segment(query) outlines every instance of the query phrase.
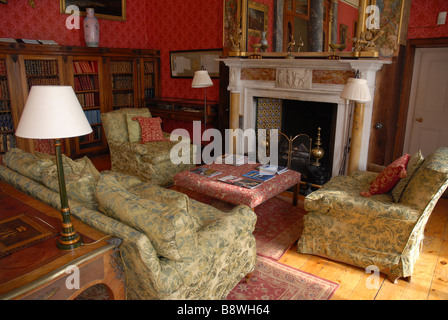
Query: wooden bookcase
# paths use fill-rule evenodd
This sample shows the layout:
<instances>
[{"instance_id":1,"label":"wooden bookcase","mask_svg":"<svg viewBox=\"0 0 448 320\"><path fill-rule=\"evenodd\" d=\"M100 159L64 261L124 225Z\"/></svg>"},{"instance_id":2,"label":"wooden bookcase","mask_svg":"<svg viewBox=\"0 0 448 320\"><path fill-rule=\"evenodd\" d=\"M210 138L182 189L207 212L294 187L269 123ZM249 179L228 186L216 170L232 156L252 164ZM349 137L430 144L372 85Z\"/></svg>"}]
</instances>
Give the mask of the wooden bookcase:
<instances>
[{"instance_id":1,"label":"wooden bookcase","mask_svg":"<svg viewBox=\"0 0 448 320\"><path fill-rule=\"evenodd\" d=\"M0 43L0 155L16 145L30 152L38 151L46 153L53 153L53 141L20 139L14 136L15 131L32 85L71 85L92 127L93 133L82 137L66 139L63 144L63 152L74 159L87 155L101 154L107 151L107 143L101 123L101 113L112 111L121 108L138 108L145 107L145 99L151 97L158 97L160 93L160 52L156 50L78 47L68 46L46 45L36 45L13 43ZM4 138L11 141L2 144ZM9 125L1 124L7 120Z\"/></svg>"},{"instance_id":2,"label":"wooden bookcase","mask_svg":"<svg viewBox=\"0 0 448 320\"><path fill-rule=\"evenodd\" d=\"M6 55L0 55L0 163L2 163L2 156L8 149L16 147L16 140L14 135L14 131L15 127L11 104L10 84L8 78Z\"/></svg>"}]
</instances>

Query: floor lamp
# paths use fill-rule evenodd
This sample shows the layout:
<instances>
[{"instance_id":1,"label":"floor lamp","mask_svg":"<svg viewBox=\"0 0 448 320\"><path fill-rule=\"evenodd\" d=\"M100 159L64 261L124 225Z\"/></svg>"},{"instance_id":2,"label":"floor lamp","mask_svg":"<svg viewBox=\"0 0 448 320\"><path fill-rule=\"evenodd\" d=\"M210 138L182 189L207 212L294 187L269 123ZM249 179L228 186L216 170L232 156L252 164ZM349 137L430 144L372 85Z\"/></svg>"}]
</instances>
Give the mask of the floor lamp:
<instances>
[{"instance_id":1,"label":"floor lamp","mask_svg":"<svg viewBox=\"0 0 448 320\"><path fill-rule=\"evenodd\" d=\"M201 70L195 72L192 84L192 88L204 88L204 129L206 129L207 121L207 112L206 93L206 88L209 87L213 86L213 83L207 71L208 70L206 70L202 68Z\"/></svg>"},{"instance_id":2,"label":"floor lamp","mask_svg":"<svg viewBox=\"0 0 448 320\"><path fill-rule=\"evenodd\" d=\"M61 138L67 138L81 136L91 133L92 129L74 92L72 86L32 86L24 109L16 131L16 136L24 138L35 139L54 139L60 196L61 202L62 226L61 236L58 240L57 245L59 249L66 250L71 250L82 246L83 242L82 236L77 233L71 221L62 161L61 148Z\"/></svg>"},{"instance_id":3,"label":"floor lamp","mask_svg":"<svg viewBox=\"0 0 448 320\"><path fill-rule=\"evenodd\" d=\"M362 136L364 116L365 103L371 100L370 90L365 79L351 78L348 81L341 94L341 98L354 101L355 105L353 119L348 166L348 175L354 171L358 170L362 140Z\"/></svg>"}]
</instances>

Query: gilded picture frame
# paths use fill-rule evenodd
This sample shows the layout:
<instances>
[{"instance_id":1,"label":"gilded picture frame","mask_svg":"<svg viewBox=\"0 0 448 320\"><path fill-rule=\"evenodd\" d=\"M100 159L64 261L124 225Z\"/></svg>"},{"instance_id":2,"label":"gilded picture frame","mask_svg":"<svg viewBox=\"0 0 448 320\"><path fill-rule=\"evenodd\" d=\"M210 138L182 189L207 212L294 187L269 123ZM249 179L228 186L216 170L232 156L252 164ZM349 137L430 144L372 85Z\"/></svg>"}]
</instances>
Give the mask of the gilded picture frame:
<instances>
[{"instance_id":1,"label":"gilded picture frame","mask_svg":"<svg viewBox=\"0 0 448 320\"><path fill-rule=\"evenodd\" d=\"M66 13L66 8L71 5L76 5L80 10L80 15L85 17L86 13L86 8L95 8L95 16L99 18L111 20L126 21L126 0L66 0L60 0L60 12L64 14L72 14L72 12Z\"/></svg>"},{"instance_id":2,"label":"gilded picture frame","mask_svg":"<svg viewBox=\"0 0 448 320\"><path fill-rule=\"evenodd\" d=\"M256 2L252 0L249 0L248 7L247 17L247 21L248 35L254 37L261 37L261 32L265 31L266 32L268 28L268 15L269 9L268 5L263 4Z\"/></svg>"}]
</instances>

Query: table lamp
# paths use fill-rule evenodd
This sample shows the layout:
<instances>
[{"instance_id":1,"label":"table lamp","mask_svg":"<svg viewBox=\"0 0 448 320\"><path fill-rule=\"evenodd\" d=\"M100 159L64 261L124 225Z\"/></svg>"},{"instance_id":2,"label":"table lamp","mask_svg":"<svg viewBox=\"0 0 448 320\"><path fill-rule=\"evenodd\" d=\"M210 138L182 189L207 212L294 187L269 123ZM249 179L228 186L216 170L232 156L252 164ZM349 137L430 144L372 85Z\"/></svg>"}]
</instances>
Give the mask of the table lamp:
<instances>
[{"instance_id":1,"label":"table lamp","mask_svg":"<svg viewBox=\"0 0 448 320\"><path fill-rule=\"evenodd\" d=\"M204 88L204 99L205 103L204 110L204 130L206 129L207 121L207 113L206 92L206 88L214 85L207 71L203 68L200 68L202 69L195 72L192 84L192 88Z\"/></svg>"},{"instance_id":2,"label":"table lamp","mask_svg":"<svg viewBox=\"0 0 448 320\"><path fill-rule=\"evenodd\" d=\"M371 100L370 90L365 79L353 78L349 78L341 94L341 98L354 101L355 105L354 111L351 137L349 158L348 167L348 174L352 173L353 171L358 170L361 147L364 115L365 103Z\"/></svg>"},{"instance_id":3,"label":"table lamp","mask_svg":"<svg viewBox=\"0 0 448 320\"><path fill-rule=\"evenodd\" d=\"M67 138L81 136L91 133L92 129L76 96L71 86L32 86L28 98L16 131L16 136L31 139L54 139L59 188L61 203L62 225L62 232L57 244L58 248L64 250L71 250L82 246L83 242L82 237L75 230L71 222L62 161L61 148L61 138Z\"/></svg>"}]
</instances>

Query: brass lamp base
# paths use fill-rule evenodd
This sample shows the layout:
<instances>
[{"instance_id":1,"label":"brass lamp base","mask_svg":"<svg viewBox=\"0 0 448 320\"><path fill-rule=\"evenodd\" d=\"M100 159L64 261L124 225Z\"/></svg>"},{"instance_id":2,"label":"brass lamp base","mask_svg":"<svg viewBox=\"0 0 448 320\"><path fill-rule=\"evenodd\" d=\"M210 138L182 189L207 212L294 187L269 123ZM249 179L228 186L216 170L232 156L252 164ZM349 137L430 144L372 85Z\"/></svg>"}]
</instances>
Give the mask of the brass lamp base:
<instances>
[{"instance_id":1,"label":"brass lamp base","mask_svg":"<svg viewBox=\"0 0 448 320\"><path fill-rule=\"evenodd\" d=\"M76 232L74 227L71 221L70 214L70 209L68 205L68 200L65 182L61 151L61 143L60 139L55 139L54 142L56 154L56 162L57 166L59 187L61 203L62 227L61 237L59 239L57 243L57 247L62 250L72 250L77 248L83 245L83 240L81 236Z\"/></svg>"}]
</instances>

